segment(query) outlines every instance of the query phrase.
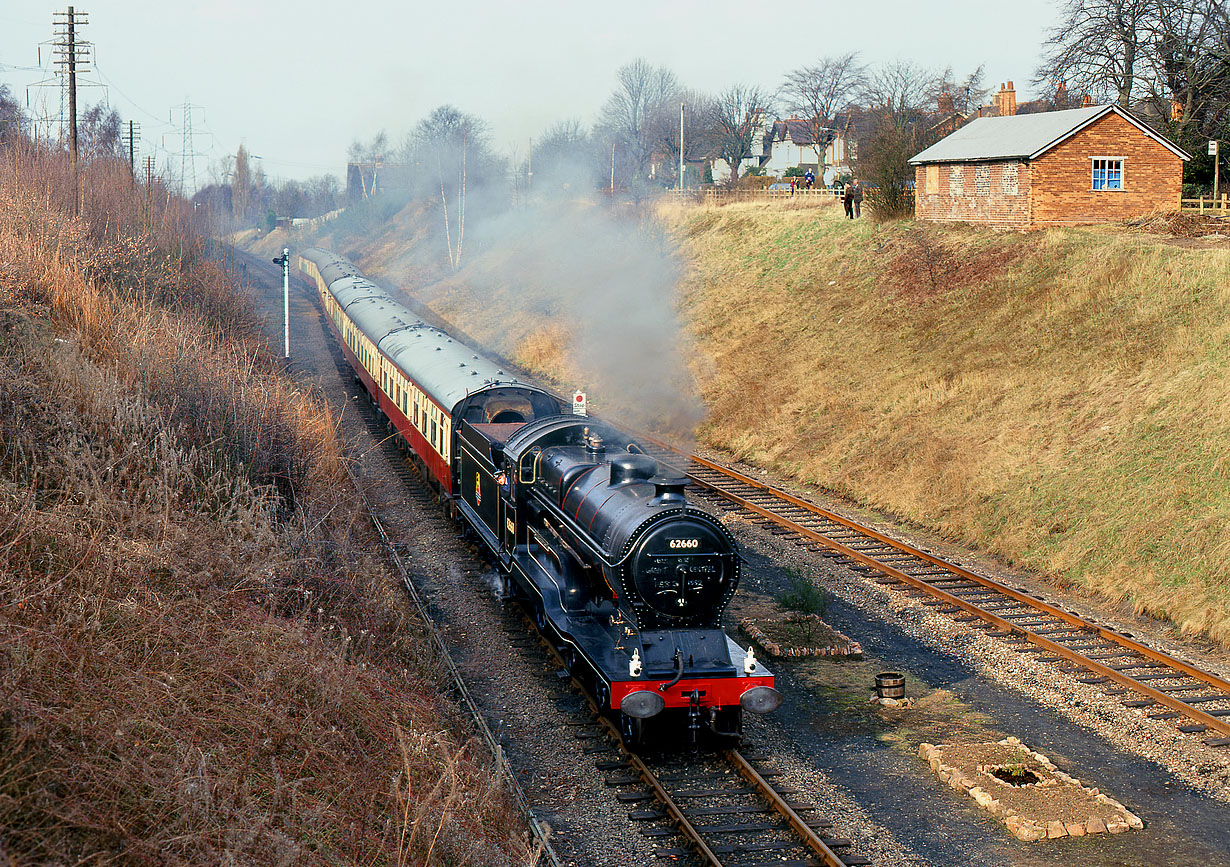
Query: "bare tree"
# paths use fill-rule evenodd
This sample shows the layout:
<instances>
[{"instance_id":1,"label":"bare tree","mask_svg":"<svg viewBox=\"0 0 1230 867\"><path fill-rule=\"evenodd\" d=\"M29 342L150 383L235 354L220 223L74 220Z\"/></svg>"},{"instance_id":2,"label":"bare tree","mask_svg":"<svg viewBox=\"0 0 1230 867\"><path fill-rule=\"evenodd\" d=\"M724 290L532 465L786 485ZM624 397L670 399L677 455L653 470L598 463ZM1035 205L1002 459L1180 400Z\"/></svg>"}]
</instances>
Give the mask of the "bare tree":
<instances>
[{"instance_id":1,"label":"bare tree","mask_svg":"<svg viewBox=\"0 0 1230 867\"><path fill-rule=\"evenodd\" d=\"M535 141L524 172L533 171L533 186L539 189L565 189L577 184L591 189L596 173L592 141L579 119L572 118L554 123Z\"/></svg>"},{"instance_id":2,"label":"bare tree","mask_svg":"<svg viewBox=\"0 0 1230 867\"><path fill-rule=\"evenodd\" d=\"M677 119L679 85L675 74L665 67L656 67L639 58L621 67L616 73L617 85L603 108L598 125L607 141L619 149L622 162L626 165L633 182L641 181L645 178L656 140L660 140L668 116L673 115Z\"/></svg>"},{"instance_id":3,"label":"bare tree","mask_svg":"<svg viewBox=\"0 0 1230 867\"><path fill-rule=\"evenodd\" d=\"M434 175L441 202L445 235L451 269L460 270L464 243L466 199L470 173L474 172L481 183L492 180L495 174L503 175L503 168L490 151L488 125L478 117L463 112L451 105L437 107L427 118L420 121L408 138L403 150L403 161L424 169L423 176ZM455 227L449 213L449 200L454 199Z\"/></svg>"},{"instance_id":4,"label":"bare tree","mask_svg":"<svg viewBox=\"0 0 1230 867\"><path fill-rule=\"evenodd\" d=\"M1151 33L1155 31L1158 7L1171 0L1066 0L1062 8L1063 17L1044 44L1044 57L1035 74L1034 83L1054 93L1062 82L1066 87L1087 93L1100 101L1111 96L1124 108L1130 107L1132 91L1143 73L1142 62Z\"/></svg>"},{"instance_id":5,"label":"bare tree","mask_svg":"<svg viewBox=\"0 0 1230 867\"><path fill-rule=\"evenodd\" d=\"M847 106L864 85L866 70L857 60L857 52L823 58L814 65L801 67L787 74L781 93L788 109L809 122L820 175L824 174L824 155L830 139L824 133L840 110Z\"/></svg>"},{"instance_id":6,"label":"bare tree","mask_svg":"<svg viewBox=\"0 0 1230 867\"><path fill-rule=\"evenodd\" d=\"M903 128L916 122L933 107L940 88L940 76L909 61L899 60L874 67L868 75L863 91L863 100L885 120Z\"/></svg>"},{"instance_id":7,"label":"bare tree","mask_svg":"<svg viewBox=\"0 0 1230 867\"><path fill-rule=\"evenodd\" d=\"M984 104L990 90L984 83L984 66L981 65L963 79L956 79L951 66L947 66L939 78L937 84L940 93L946 93L951 97L954 111L967 115Z\"/></svg>"},{"instance_id":8,"label":"bare tree","mask_svg":"<svg viewBox=\"0 0 1230 867\"><path fill-rule=\"evenodd\" d=\"M310 178L305 185L309 203L308 207L309 211L308 216L317 216L333 210L339 206L342 192L337 176L330 174L326 174Z\"/></svg>"},{"instance_id":9,"label":"bare tree","mask_svg":"<svg viewBox=\"0 0 1230 867\"><path fill-rule=\"evenodd\" d=\"M1219 118L1224 126L1230 112L1230 17L1224 0L1170 0L1158 4L1151 39L1146 52L1145 98L1157 118L1173 120L1178 134L1183 138L1188 131L1197 139L1217 134Z\"/></svg>"},{"instance_id":10,"label":"bare tree","mask_svg":"<svg viewBox=\"0 0 1230 867\"><path fill-rule=\"evenodd\" d=\"M233 216L242 226L246 223L252 203L253 179L247 152L242 143L236 152L231 179L231 199Z\"/></svg>"},{"instance_id":11,"label":"bare tree","mask_svg":"<svg viewBox=\"0 0 1230 867\"><path fill-rule=\"evenodd\" d=\"M752 155L754 138L764 134L764 119L772 109L772 97L759 86L735 84L716 96L711 103L709 113L709 128L714 141L714 154L724 160L731 167L731 181L737 181L742 163Z\"/></svg>"},{"instance_id":12,"label":"bare tree","mask_svg":"<svg viewBox=\"0 0 1230 867\"><path fill-rule=\"evenodd\" d=\"M933 108L942 84L942 78L908 61L896 61L876 68L869 77L864 98L869 102L873 123L869 138L859 146L858 172L868 183L867 197L872 215L879 219L888 219L909 215L913 206L913 198L909 186L915 175L907 161L923 148L929 122L929 111Z\"/></svg>"},{"instance_id":13,"label":"bare tree","mask_svg":"<svg viewBox=\"0 0 1230 867\"><path fill-rule=\"evenodd\" d=\"M380 164L385 160L388 149L388 137L386 131L382 130L366 144L356 139L348 148L348 160L357 167L363 196L367 198L375 193Z\"/></svg>"},{"instance_id":14,"label":"bare tree","mask_svg":"<svg viewBox=\"0 0 1230 867\"><path fill-rule=\"evenodd\" d=\"M121 128L122 122L119 114L115 109L107 110L102 104L96 104L83 113L79 122L79 148L83 158L90 159L109 157L122 157L124 153L121 137Z\"/></svg>"},{"instance_id":15,"label":"bare tree","mask_svg":"<svg viewBox=\"0 0 1230 867\"><path fill-rule=\"evenodd\" d=\"M17 138L21 131L24 120L20 102L13 97L8 85L0 83L0 142L10 141Z\"/></svg>"},{"instance_id":16,"label":"bare tree","mask_svg":"<svg viewBox=\"0 0 1230 867\"><path fill-rule=\"evenodd\" d=\"M714 109L714 99L708 95L697 91L681 91L679 97L683 110L683 157L685 162L699 163L705 160L715 151L715 138L710 124ZM680 146L678 116L671 125L671 137L668 152L674 155L672 168L677 166Z\"/></svg>"}]
</instances>

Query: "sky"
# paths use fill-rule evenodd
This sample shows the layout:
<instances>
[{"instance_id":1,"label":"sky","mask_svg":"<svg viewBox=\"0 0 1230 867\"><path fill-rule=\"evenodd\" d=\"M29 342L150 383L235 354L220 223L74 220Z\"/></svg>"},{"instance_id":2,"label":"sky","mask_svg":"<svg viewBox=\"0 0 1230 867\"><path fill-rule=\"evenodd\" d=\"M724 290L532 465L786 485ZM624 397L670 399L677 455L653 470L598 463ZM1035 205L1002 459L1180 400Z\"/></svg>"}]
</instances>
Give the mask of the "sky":
<instances>
[{"instance_id":1,"label":"sky","mask_svg":"<svg viewBox=\"0 0 1230 867\"><path fill-rule=\"evenodd\" d=\"M75 9L89 14L80 36L93 44L92 70L79 77L79 106L104 102L141 125L140 157L154 154L161 172L178 176L184 146L185 104L191 105L192 158L185 166L187 187L220 179L224 158L243 144L271 178L300 179L327 173L343 177L349 143L386 131L395 144L435 107L449 103L488 122L496 152L523 157L536 137L557 121L576 118L589 128L614 87L617 68L639 57L671 69L686 88L715 93L738 82L776 90L787 72L827 56L856 50L866 64L908 60L936 72L950 65L958 79L984 64L987 87L1014 80L1020 102L1036 96L1030 83L1047 30L1059 19L1057 0L1017 0L1008 12L983 0L767 3L724 0L628 0L600 5L582 0L383 2L375 0L162 0L76 0ZM54 13L68 8L34 0L6 0L0 7L0 80L37 115L59 115L60 90L49 65Z\"/></svg>"}]
</instances>

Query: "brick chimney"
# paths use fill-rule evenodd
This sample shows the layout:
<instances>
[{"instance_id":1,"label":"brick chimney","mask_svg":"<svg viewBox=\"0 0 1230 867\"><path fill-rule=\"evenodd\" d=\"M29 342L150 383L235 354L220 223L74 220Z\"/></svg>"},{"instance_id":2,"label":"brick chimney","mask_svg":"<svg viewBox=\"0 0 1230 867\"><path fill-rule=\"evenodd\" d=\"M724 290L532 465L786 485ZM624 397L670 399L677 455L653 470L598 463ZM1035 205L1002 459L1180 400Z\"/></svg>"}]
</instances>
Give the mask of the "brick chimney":
<instances>
[{"instance_id":1,"label":"brick chimney","mask_svg":"<svg viewBox=\"0 0 1230 867\"><path fill-rule=\"evenodd\" d=\"M1176 96L1172 96L1170 111L1171 120L1175 122L1182 122L1184 111L1184 103Z\"/></svg>"},{"instance_id":2,"label":"brick chimney","mask_svg":"<svg viewBox=\"0 0 1230 867\"><path fill-rule=\"evenodd\" d=\"M938 96L937 105L937 109L939 114L946 116L953 114L955 110L954 102L952 96L946 90Z\"/></svg>"},{"instance_id":3,"label":"brick chimney","mask_svg":"<svg viewBox=\"0 0 1230 867\"><path fill-rule=\"evenodd\" d=\"M1055 94L1055 108L1061 110L1067 107L1068 99L1068 95L1065 81L1060 81Z\"/></svg>"},{"instance_id":4,"label":"brick chimney","mask_svg":"<svg viewBox=\"0 0 1230 867\"><path fill-rule=\"evenodd\" d=\"M1082 95L1081 107L1084 108L1092 106L1092 100L1090 95L1086 93Z\"/></svg>"},{"instance_id":5,"label":"brick chimney","mask_svg":"<svg viewBox=\"0 0 1230 867\"><path fill-rule=\"evenodd\" d=\"M996 94L994 99L998 114L1000 117L1015 115L1017 106L1015 92L1013 83L1010 79L1006 84L1001 83L1000 91Z\"/></svg>"}]
</instances>

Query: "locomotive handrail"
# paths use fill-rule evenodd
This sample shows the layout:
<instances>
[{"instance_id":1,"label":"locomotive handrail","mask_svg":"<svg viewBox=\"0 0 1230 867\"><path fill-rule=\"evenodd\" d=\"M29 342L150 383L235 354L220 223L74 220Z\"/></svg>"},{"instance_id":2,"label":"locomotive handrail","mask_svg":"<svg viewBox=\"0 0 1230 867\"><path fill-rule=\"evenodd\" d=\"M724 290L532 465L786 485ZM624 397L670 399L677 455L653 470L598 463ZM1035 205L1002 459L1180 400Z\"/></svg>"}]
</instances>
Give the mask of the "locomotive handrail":
<instances>
[{"instance_id":1,"label":"locomotive handrail","mask_svg":"<svg viewBox=\"0 0 1230 867\"><path fill-rule=\"evenodd\" d=\"M571 516L548 498L538 494L535 498L536 502L546 507L551 512L568 523L576 531L588 552L596 556L606 566L617 568L627 562L633 555L632 539L640 538L651 524L655 524L667 517L688 513L690 504L685 503L682 508L665 510L652 515L644 524L640 526L630 539L627 551L617 560L612 560L600 549L594 546L590 540L589 536ZM707 512L693 507L692 511L710 518ZM532 489L530 496L534 496Z\"/></svg>"}]
</instances>

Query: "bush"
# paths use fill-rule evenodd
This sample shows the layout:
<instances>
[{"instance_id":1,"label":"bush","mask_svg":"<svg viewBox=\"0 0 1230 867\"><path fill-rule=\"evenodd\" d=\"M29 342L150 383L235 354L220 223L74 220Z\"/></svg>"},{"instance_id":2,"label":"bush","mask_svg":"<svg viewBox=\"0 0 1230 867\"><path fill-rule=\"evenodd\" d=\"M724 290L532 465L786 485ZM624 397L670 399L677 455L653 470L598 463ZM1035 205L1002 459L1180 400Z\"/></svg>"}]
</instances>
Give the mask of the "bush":
<instances>
[{"instance_id":1,"label":"bush","mask_svg":"<svg viewBox=\"0 0 1230 867\"><path fill-rule=\"evenodd\" d=\"M779 594L776 598L778 605L787 610L804 615L815 615L820 618L825 614L829 600L827 593L808 578L801 575L793 570L788 570L790 589Z\"/></svg>"},{"instance_id":2,"label":"bush","mask_svg":"<svg viewBox=\"0 0 1230 867\"><path fill-rule=\"evenodd\" d=\"M885 118L879 125L859 158L859 171L864 183L866 201L872 215L877 221L913 217L914 197L911 187L916 173L908 160L923 149L913 126L902 127Z\"/></svg>"}]
</instances>

